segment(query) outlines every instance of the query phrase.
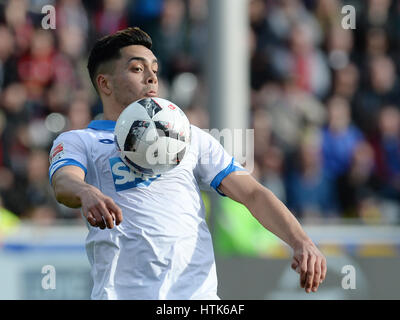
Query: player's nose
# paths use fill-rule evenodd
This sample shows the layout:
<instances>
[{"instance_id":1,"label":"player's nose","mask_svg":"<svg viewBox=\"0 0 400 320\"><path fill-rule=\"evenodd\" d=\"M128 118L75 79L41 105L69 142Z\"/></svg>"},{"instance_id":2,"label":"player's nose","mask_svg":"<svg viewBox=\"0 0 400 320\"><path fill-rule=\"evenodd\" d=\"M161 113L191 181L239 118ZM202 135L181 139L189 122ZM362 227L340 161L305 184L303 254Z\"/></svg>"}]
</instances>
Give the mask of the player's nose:
<instances>
[{"instance_id":1,"label":"player's nose","mask_svg":"<svg viewBox=\"0 0 400 320\"><path fill-rule=\"evenodd\" d=\"M147 79L147 83L150 84L157 84L158 78L157 80L157 76L152 70L151 72L150 70L149 75Z\"/></svg>"}]
</instances>

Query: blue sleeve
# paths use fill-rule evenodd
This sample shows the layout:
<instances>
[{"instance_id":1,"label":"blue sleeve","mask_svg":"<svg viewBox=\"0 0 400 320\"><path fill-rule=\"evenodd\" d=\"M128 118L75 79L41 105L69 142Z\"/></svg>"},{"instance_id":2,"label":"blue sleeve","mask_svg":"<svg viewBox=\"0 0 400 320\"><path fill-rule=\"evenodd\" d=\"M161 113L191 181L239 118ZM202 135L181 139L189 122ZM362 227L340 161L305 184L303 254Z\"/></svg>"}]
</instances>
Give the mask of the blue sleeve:
<instances>
[{"instance_id":1,"label":"blue sleeve","mask_svg":"<svg viewBox=\"0 0 400 320\"><path fill-rule=\"evenodd\" d=\"M231 173L235 171L245 171L245 169L239 165L234 161L233 157L229 165L224 169L217 174L214 178L210 184L211 187L217 191L220 195L225 196L227 196L221 192L220 192L218 188L223 179Z\"/></svg>"},{"instance_id":2,"label":"blue sleeve","mask_svg":"<svg viewBox=\"0 0 400 320\"><path fill-rule=\"evenodd\" d=\"M86 176L87 172L87 168L84 165L77 161L73 159L62 159L52 164L49 169L49 181L51 185L52 183L52 178L55 172L59 169L65 166L71 165L79 167L84 170Z\"/></svg>"},{"instance_id":3,"label":"blue sleeve","mask_svg":"<svg viewBox=\"0 0 400 320\"><path fill-rule=\"evenodd\" d=\"M194 169L194 173L197 181L200 187L204 187L206 189L212 188L218 192L219 194L224 196L224 194L219 191L218 188L223 179L233 171L242 170L246 170L241 165L234 160L232 156L224 148L217 139L213 137L210 133L204 131L192 125L193 140L192 143L198 155L196 167Z\"/></svg>"}]
</instances>

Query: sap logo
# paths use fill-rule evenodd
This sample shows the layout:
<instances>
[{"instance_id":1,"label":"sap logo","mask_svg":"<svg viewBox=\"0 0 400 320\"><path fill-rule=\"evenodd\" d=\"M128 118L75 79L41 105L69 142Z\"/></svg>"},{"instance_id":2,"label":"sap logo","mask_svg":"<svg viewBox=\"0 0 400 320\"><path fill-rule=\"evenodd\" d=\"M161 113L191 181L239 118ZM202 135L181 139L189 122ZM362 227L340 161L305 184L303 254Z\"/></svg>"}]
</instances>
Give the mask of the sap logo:
<instances>
[{"instance_id":1,"label":"sap logo","mask_svg":"<svg viewBox=\"0 0 400 320\"><path fill-rule=\"evenodd\" d=\"M153 181L159 177L151 178L147 180L144 180L135 176L131 170L122 162L121 158L117 157L115 158L111 158L110 161L111 170L115 187L117 192L137 187L142 186L149 186Z\"/></svg>"},{"instance_id":2,"label":"sap logo","mask_svg":"<svg viewBox=\"0 0 400 320\"><path fill-rule=\"evenodd\" d=\"M109 139L101 139L98 141L104 144L112 144L115 142L113 140Z\"/></svg>"}]
</instances>

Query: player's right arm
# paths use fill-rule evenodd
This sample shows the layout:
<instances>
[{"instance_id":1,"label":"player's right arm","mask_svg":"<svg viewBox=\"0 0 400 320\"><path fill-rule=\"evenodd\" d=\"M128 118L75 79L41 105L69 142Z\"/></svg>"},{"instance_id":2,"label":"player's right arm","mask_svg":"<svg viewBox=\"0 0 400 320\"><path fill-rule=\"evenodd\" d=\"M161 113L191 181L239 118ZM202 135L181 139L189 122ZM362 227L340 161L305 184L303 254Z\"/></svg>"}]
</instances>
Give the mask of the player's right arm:
<instances>
[{"instance_id":1,"label":"player's right arm","mask_svg":"<svg viewBox=\"0 0 400 320\"><path fill-rule=\"evenodd\" d=\"M68 165L57 170L52 177L52 184L56 197L57 201L71 208L77 208L81 207L84 215L92 227L99 227L103 229L106 227L110 229L114 227L114 220L116 225L120 224L122 220L122 211L111 198L103 194L100 190L84 181L85 173L79 166Z\"/></svg>"},{"instance_id":2,"label":"player's right arm","mask_svg":"<svg viewBox=\"0 0 400 320\"><path fill-rule=\"evenodd\" d=\"M91 226L103 229L106 227L111 228L122 221L122 215L121 210L114 202L111 198L105 195L97 188L87 183L85 179L87 172L87 161L88 157L87 153L90 145L83 132L78 130L72 130L61 134L56 138L50 151L49 160L50 164L49 171L49 180L54 190L57 201L71 208L82 208L83 214L87 219Z\"/></svg>"}]
</instances>

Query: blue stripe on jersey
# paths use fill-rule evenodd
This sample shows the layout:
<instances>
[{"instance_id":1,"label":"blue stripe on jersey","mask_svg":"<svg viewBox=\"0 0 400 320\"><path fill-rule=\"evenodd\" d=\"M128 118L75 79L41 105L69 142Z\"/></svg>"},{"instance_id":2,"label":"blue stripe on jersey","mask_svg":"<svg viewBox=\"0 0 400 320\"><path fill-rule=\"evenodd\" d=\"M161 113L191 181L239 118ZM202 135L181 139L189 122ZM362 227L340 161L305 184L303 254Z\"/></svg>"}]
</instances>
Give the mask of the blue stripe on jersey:
<instances>
[{"instance_id":1,"label":"blue stripe on jersey","mask_svg":"<svg viewBox=\"0 0 400 320\"><path fill-rule=\"evenodd\" d=\"M108 120L94 120L89 123L88 128L94 129L95 130L114 131L116 123L116 121Z\"/></svg>"},{"instance_id":2,"label":"blue stripe on jersey","mask_svg":"<svg viewBox=\"0 0 400 320\"><path fill-rule=\"evenodd\" d=\"M231 163L223 170L218 173L214 178L210 184L210 186L216 190L220 195L225 196L227 196L226 195L219 191L218 188L223 179L227 176L232 172L237 171L245 171L245 169L237 166L234 163L234 158L232 158Z\"/></svg>"},{"instance_id":3,"label":"blue stripe on jersey","mask_svg":"<svg viewBox=\"0 0 400 320\"><path fill-rule=\"evenodd\" d=\"M52 177L57 170L63 167L68 165L72 165L77 166L83 169L85 173L85 175L87 174L87 170L86 167L79 162L73 159L68 158L66 159L62 159L57 161L50 166L49 171L49 181L51 185L52 183Z\"/></svg>"}]
</instances>

